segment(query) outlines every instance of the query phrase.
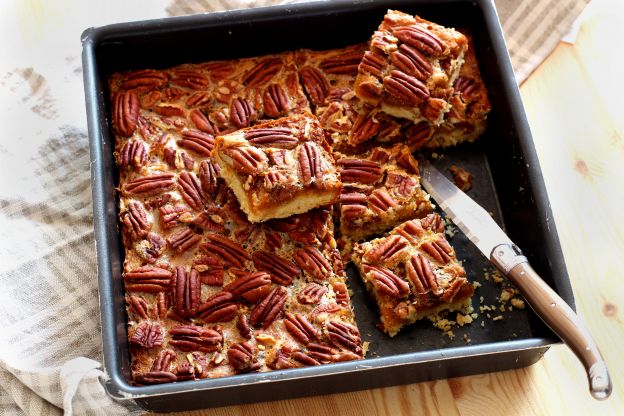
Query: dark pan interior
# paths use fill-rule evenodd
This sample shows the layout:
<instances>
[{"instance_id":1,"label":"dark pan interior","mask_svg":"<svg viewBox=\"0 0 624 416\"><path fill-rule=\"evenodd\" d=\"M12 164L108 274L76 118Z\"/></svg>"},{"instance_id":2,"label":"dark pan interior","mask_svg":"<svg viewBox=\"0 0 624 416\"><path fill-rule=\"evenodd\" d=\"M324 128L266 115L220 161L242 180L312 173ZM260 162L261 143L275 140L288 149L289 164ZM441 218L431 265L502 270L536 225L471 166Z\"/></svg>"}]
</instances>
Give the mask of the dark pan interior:
<instances>
[{"instance_id":1,"label":"dark pan interior","mask_svg":"<svg viewBox=\"0 0 624 416\"><path fill-rule=\"evenodd\" d=\"M330 49L367 40L389 7L417 15L444 25L469 29L473 35L483 76L489 91L493 109L486 134L476 143L441 152L434 164L444 171L453 163L474 174L474 185L469 194L487 209L499 223L504 224L511 238L522 248L534 267L570 304L573 300L554 225L548 222L550 211L523 111L517 95L511 95L504 78L510 76L510 67L501 68L501 56L494 53L493 39L497 36L487 24L479 2L461 1L443 1L431 2L402 0L353 5L346 2L328 2L321 11L317 5L301 5L280 8L278 13L261 9L152 22L114 25L99 29L94 35L94 86L99 92L91 95L87 89L87 100L93 111L107 116L97 121L99 135L90 139L99 142L94 155L99 158L94 180L104 191L93 198L108 243L98 246L100 274L104 274L111 294L111 304L102 310L116 326L103 330L115 335L113 340L104 339L104 343L115 349L121 365L121 373L127 378L129 367L121 274L123 253L118 231L116 204L113 192L117 179L112 154L112 139L106 82L110 74L121 70L170 67L178 64L259 55L303 48ZM391 340L376 328L377 311L352 267L349 276L357 319L364 339L370 342L368 358L394 356L398 354L533 338L557 339L528 308L504 312L502 320L492 321L481 314L471 325L454 329L455 338L451 340L428 322L420 322L406 329ZM458 231L451 240L471 279L482 283L472 301L478 313L482 295L486 304L497 304L501 286L484 280L484 269L493 270L477 249ZM502 314L495 310L491 316ZM464 334L471 339L467 344Z\"/></svg>"}]
</instances>

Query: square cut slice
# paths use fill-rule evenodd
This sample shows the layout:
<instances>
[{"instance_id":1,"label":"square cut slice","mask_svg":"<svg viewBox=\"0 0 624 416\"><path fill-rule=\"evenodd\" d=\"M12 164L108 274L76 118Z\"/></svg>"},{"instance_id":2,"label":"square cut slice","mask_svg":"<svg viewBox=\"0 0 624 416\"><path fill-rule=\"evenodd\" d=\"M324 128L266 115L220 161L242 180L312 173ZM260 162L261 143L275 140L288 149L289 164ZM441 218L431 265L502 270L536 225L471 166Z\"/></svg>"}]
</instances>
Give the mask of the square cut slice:
<instances>
[{"instance_id":1,"label":"square cut slice","mask_svg":"<svg viewBox=\"0 0 624 416\"><path fill-rule=\"evenodd\" d=\"M379 308L382 329L391 337L396 335L402 327L423 318L445 310L466 312L470 310L473 288L467 279L465 270L457 259L455 252L444 236L444 221L435 212L422 219L408 221L393 229L388 236L360 244L355 245L352 258L368 290L374 298Z\"/></svg>"},{"instance_id":2,"label":"square cut slice","mask_svg":"<svg viewBox=\"0 0 624 416\"><path fill-rule=\"evenodd\" d=\"M359 155L346 155L338 152L334 152L343 185L339 206L341 243L344 253L348 258L349 247L352 243L386 231L408 219L423 217L431 212L433 208L428 196L421 187L418 163L411 154L407 145L397 144L390 148L377 147Z\"/></svg>"},{"instance_id":3,"label":"square cut slice","mask_svg":"<svg viewBox=\"0 0 624 416\"><path fill-rule=\"evenodd\" d=\"M308 211L314 208L334 203L337 199L342 185L322 129L316 118L309 114L287 117L261 124L226 135L217 137L216 145L212 153L226 183L234 192L240 203L250 222L260 222L275 218L283 218Z\"/></svg>"},{"instance_id":4,"label":"square cut slice","mask_svg":"<svg viewBox=\"0 0 624 416\"><path fill-rule=\"evenodd\" d=\"M458 31L397 11L389 10L380 26L371 38L369 50L364 54L355 83L356 96L371 106L396 117L408 119L416 122L427 120L436 126L442 123L445 114L451 107L449 100L452 93L452 87L463 63L468 43L467 38Z\"/></svg>"}]
</instances>

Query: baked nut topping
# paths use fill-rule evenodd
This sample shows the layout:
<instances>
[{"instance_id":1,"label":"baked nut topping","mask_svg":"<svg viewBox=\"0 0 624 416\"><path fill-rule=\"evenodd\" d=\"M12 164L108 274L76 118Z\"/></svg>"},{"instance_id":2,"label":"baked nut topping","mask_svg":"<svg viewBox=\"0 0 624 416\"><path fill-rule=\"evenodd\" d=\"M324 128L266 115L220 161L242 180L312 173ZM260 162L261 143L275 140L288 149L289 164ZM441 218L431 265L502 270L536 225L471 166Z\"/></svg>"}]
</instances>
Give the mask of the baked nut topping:
<instances>
[{"instance_id":1,"label":"baked nut topping","mask_svg":"<svg viewBox=\"0 0 624 416\"><path fill-rule=\"evenodd\" d=\"M458 261L454 250L445 238L441 218L436 214L429 214L426 218L407 221L394 229L387 236L355 245L352 259L360 272L360 276L375 299L379 308L383 330L391 336L395 336L402 327L432 314L445 310L464 310L468 308L474 287L467 280L465 271Z\"/></svg>"}]
</instances>

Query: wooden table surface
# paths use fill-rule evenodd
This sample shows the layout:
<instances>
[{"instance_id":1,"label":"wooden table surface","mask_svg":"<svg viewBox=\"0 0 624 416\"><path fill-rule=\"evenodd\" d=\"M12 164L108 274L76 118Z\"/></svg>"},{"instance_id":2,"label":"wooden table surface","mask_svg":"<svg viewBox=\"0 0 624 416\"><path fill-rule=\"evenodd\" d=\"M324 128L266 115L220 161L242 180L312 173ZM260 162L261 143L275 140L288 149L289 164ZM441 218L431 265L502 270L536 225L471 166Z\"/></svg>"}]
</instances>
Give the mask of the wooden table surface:
<instances>
[{"instance_id":1,"label":"wooden table surface","mask_svg":"<svg viewBox=\"0 0 624 416\"><path fill-rule=\"evenodd\" d=\"M595 0L585 12L576 43L571 45L561 43L554 52L520 88L535 142L574 292L577 310L587 323L602 351L612 374L614 391L610 399L603 402L594 401L589 394L584 369L566 346L560 345L551 348L537 364L524 369L357 392L219 408L178 414L187 416L248 414L273 416L286 414L307 415L317 414L340 415L417 415L624 415L624 361L621 356L624 345L624 157L624 105L620 101L624 96L623 43L621 31L624 26L624 3L619 0Z\"/></svg>"}]
</instances>

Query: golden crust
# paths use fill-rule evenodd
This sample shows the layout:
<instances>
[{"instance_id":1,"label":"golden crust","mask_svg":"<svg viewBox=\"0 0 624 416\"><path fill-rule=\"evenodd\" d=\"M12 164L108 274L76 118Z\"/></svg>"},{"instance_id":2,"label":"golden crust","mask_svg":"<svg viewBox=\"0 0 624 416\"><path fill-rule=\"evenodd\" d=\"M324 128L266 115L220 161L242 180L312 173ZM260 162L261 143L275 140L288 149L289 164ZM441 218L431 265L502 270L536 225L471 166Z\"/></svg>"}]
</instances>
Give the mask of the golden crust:
<instances>
[{"instance_id":1,"label":"golden crust","mask_svg":"<svg viewBox=\"0 0 624 416\"><path fill-rule=\"evenodd\" d=\"M379 308L383 330L391 336L395 336L402 327L430 315L446 310L465 310L469 307L473 289L466 277L465 271L457 259L455 252L444 236L444 221L436 214L432 214L420 220L407 221L391 231L388 236L360 244L355 245L352 258L368 290L374 297Z\"/></svg>"}]
</instances>

